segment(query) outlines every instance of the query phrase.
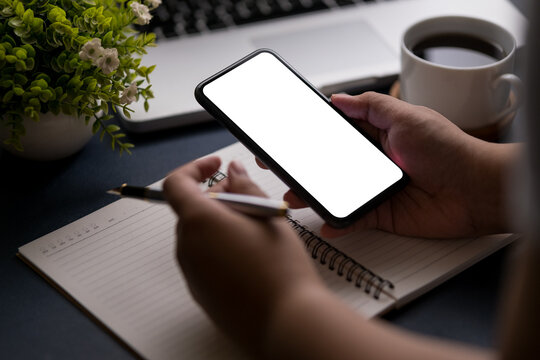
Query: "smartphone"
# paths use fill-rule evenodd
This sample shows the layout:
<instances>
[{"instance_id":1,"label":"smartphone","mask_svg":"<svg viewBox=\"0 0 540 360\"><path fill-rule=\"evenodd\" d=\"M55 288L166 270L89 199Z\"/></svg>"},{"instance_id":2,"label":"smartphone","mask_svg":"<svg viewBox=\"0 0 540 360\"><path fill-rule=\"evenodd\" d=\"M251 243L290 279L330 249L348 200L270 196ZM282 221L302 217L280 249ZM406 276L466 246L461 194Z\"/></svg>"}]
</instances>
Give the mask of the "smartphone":
<instances>
[{"instance_id":1,"label":"smartphone","mask_svg":"<svg viewBox=\"0 0 540 360\"><path fill-rule=\"evenodd\" d=\"M241 142L331 226L345 228L392 193L402 187L407 179L406 174L367 137L321 93L274 51L267 49L259 49L200 83L195 90L195 98L207 111L219 121Z\"/></svg>"}]
</instances>

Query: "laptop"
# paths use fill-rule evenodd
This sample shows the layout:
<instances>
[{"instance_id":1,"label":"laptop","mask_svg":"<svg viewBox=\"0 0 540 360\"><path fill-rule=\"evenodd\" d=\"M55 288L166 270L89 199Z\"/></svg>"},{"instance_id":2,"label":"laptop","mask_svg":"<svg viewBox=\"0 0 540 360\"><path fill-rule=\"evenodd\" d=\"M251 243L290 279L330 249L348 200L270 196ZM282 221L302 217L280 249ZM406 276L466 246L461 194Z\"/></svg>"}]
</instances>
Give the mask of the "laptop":
<instances>
[{"instance_id":1,"label":"laptop","mask_svg":"<svg viewBox=\"0 0 540 360\"><path fill-rule=\"evenodd\" d=\"M150 100L150 109L145 113L142 101L129 105L134 111L130 119L121 116L121 122L126 130L134 132L146 132L194 124L213 120L196 101L193 94L195 86L204 79L258 48L270 48L277 52L325 94L375 86L395 80L400 68L399 56L401 35L409 25L425 18L441 15L465 15L479 17L498 23L513 33L520 47L525 43L526 19L510 1L504 0L311 0L246 0L242 1L220 0L163 0L163 4L155 10L152 22L140 30L156 32L158 46L150 49L141 62L145 65L157 65L150 78L155 98Z\"/></svg>"}]
</instances>

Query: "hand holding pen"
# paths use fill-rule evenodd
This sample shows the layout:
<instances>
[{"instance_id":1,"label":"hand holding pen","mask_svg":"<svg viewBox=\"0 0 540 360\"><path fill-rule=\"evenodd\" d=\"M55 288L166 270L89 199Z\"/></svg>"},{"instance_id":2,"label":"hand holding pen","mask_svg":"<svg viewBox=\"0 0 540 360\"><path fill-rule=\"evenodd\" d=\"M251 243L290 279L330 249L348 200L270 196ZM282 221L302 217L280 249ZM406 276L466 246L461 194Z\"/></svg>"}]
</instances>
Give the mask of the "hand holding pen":
<instances>
[{"instance_id":1,"label":"hand holding pen","mask_svg":"<svg viewBox=\"0 0 540 360\"><path fill-rule=\"evenodd\" d=\"M286 216L288 213L288 203L284 201L270 199L258 196L242 194L221 192L207 192L206 196L221 202L229 206L230 208L248 215L260 217ZM123 184L122 186L109 190L108 193L125 197L158 202L165 202L166 200L162 191L145 187L140 187Z\"/></svg>"}]
</instances>

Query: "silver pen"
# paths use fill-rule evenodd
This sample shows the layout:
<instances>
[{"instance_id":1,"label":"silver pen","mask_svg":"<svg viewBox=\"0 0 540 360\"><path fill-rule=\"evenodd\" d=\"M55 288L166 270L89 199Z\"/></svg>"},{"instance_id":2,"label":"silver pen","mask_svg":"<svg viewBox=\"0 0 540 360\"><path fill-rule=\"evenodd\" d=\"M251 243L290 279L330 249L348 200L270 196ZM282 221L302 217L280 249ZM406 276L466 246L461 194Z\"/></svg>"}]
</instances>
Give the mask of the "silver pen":
<instances>
[{"instance_id":1,"label":"silver pen","mask_svg":"<svg viewBox=\"0 0 540 360\"><path fill-rule=\"evenodd\" d=\"M270 199L251 195L219 192L210 192L205 193L209 198L217 200L227 205L233 209L248 215L259 217L264 217L287 216L289 207L286 201ZM159 202L167 202L162 191L145 187L140 187L123 184L122 186L107 191L107 193L126 197Z\"/></svg>"}]
</instances>

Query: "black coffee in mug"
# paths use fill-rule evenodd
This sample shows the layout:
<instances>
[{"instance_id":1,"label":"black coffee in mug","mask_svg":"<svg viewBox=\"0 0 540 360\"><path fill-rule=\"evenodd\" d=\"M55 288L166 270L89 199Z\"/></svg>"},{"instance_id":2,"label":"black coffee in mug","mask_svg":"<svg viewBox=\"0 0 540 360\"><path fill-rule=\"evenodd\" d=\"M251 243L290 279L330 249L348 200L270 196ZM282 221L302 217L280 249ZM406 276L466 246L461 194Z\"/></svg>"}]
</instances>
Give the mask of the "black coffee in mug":
<instances>
[{"instance_id":1,"label":"black coffee in mug","mask_svg":"<svg viewBox=\"0 0 540 360\"><path fill-rule=\"evenodd\" d=\"M417 56L434 63L447 66L460 67L471 67L487 65L501 60L507 56L503 48L499 45L471 35L446 33L431 36L422 40L411 48L412 52Z\"/></svg>"}]
</instances>

